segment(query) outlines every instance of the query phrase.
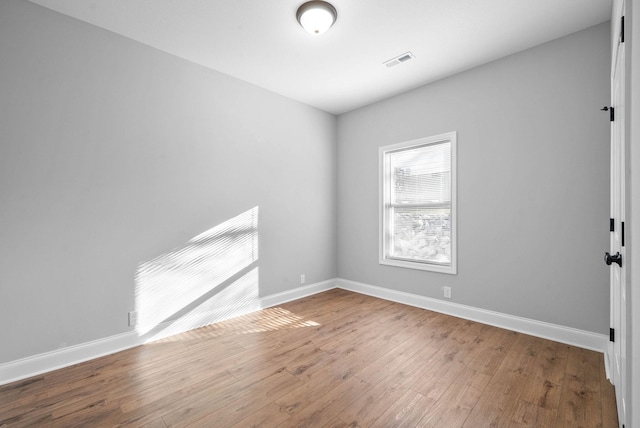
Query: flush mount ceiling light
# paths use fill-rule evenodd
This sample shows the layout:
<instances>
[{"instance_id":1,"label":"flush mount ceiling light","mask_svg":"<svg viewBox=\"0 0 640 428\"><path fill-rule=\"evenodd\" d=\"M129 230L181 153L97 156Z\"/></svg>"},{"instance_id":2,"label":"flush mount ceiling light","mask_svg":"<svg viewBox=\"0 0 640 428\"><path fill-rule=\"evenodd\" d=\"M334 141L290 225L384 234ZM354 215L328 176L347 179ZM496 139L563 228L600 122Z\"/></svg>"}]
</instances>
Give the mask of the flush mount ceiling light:
<instances>
[{"instance_id":1,"label":"flush mount ceiling light","mask_svg":"<svg viewBox=\"0 0 640 428\"><path fill-rule=\"evenodd\" d=\"M324 33L333 25L337 18L337 11L332 5L324 1L310 1L301 5L298 9L296 15L298 21L303 28L308 32L312 34L317 35Z\"/></svg>"}]
</instances>

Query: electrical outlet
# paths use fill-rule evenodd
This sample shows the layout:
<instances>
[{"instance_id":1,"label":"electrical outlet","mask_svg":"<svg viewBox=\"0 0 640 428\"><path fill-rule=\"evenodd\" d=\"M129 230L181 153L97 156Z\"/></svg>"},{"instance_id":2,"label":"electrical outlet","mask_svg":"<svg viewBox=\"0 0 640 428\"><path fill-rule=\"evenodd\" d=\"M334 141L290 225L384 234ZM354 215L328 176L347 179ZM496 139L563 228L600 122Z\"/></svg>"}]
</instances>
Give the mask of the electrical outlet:
<instances>
[{"instance_id":1,"label":"electrical outlet","mask_svg":"<svg viewBox=\"0 0 640 428\"><path fill-rule=\"evenodd\" d=\"M130 311L132 312L128 312L128 325L131 326L136 326L138 321L138 312L136 311Z\"/></svg>"},{"instance_id":2,"label":"electrical outlet","mask_svg":"<svg viewBox=\"0 0 640 428\"><path fill-rule=\"evenodd\" d=\"M300 277L300 284L305 284L306 281L305 274L301 274Z\"/></svg>"},{"instance_id":3,"label":"electrical outlet","mask_svg":"<svg viewBox=\"0 0 640 428\"><path fill-rule=\"evenodd\" d=\"M443 287L443 293L445 298L451 299L451 287L445 287L447 286Z\"/></svg>"}]
</instances>

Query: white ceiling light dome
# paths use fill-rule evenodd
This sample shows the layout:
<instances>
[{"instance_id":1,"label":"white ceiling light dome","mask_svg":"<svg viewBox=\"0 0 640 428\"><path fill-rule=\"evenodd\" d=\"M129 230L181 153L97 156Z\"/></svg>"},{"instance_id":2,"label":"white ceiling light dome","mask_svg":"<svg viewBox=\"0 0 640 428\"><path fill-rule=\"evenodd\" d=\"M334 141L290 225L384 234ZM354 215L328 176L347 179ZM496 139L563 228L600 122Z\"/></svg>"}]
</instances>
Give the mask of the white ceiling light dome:
<instances>
[{"instance_id":1,"label":"white ceiling light dome","mask_svg":"<svg viewBox=\"0 0 640 428\"><path fill-rule=\"evenodd\" d=\"M312 34L317 35L324 33L333 25L337 18L337 11L332 5L324 1L310 1L301 5L298 9L296 15L298 21L303 28L308 32Z\"/></svg>"}]
</instances>

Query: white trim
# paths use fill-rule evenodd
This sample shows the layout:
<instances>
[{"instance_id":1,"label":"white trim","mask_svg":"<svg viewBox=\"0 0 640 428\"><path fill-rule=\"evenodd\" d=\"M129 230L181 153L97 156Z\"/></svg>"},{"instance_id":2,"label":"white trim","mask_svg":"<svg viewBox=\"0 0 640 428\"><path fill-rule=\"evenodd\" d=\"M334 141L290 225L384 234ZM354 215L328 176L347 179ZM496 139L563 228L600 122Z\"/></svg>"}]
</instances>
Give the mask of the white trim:
<instances>
[{"instance_id":1,"label":"white trim","mask_svg":"<svg viewBox=\"0 0 640 428\"><path fill-rule=\"evenodd\" d=\"M605 353L608 341L608 336L576 329L477 308L441 300L398 291L348 280L337 278L316 283L284 292L258 298L256 306L262 309L274 306L336 288L342 289L442 313L556 341L583 348ZM133 331L25 358L0 365L0 385L24 379L131 348L145 343L149 339ZM236 317L242 314L234 313Z\"/></svg>"},{"instance_id":2,"label":"white trim","mask_svg":"<svg viewBox=\"0 0 640 428\"><path fill-rule=\"evenodd\" d=\"M139 335L134 331L128 332L48 352L5 363L0 365L0 385L9 383L59 369L131 348L141 344Z\"/></svg>"},{"instance_id":3,"label":"white trim","mask_svg":"<svg viewBox=\"0 0 640 428\"><path fill-rule=\"evenodd\" d=\"M608 350L604 352L604 363L605 373L606 379L610 381L611 384L612 380L612 379L610 371L610 355Z\"/></svg>"},{"instance_id":4,"label":"white trim","mask_svg":"<svg viewBox=\"0 0 640 428\"><path fill-rule=\"evenodd\" d=\"M381 257L378 264L384 265L405 268L423 270L433 272L448 274L456 274L457 272L455 265L453 261L453 253L452 256L452 261L451 265L438 265L434 263L424 263L417 261L404 260Z\"/></svg>"},{"instance_id":5,"label":"white trim","mask_svg":"<svg viewBox=\"0 0 640 428\"><path fill-rule=\"evenodd\" d=\"M626 7L624 11L626 18L625 28L626 60L627 64L626 75L627 82L625 98L626 107L626 142L629 153L627 168L629 184L628 190L629 202L627 206L629 231L627 238L627 269L628 275L626 289L628 293L627 298L629 302L627 323L629 332L627 352L627 373L629 377L627 385L627 421L619 421L629 427L640 427L640 366L638 362L640 358L640 172L640 98L640 42L640 3L632 0L626 2Z\"/></svg>"},{"instance_id":6,"label":"white trim","mask_svg":"<svg viewBox=\"0 0 640 428\"><path fill-rule=\"evenodd\" d=\"M607 350L608 337L605 335L530 319L482 309L446 301L398 291L348 280L338 279L338 287L347 290L417 307L434 311L502 328L551 340L603 353Z\"/></svg>"},{"instance_id":7,"label":"white trim","mask_svg":"<svg viewBox=\"0 0 640 428\"><path fill-rule=\"evenodd\" d=\"M261 304L261 308L266 308L285 303L294 300L316 294L336 288L337 286L338 278L328 280L308 285L291 290L267 296L260 299Z\"/></svg>"},{"instance_id":8,"label":"white trim","mask_svg":"<svg viewBox=\"0 0 640 428\"><path fill-rule=\"evenodd\" d=\"M152 334L151 338L143 335L139 335L135 330L124 333L32 356L2 364L0 364L0 385L6 384L101 357L141 345L151 340L156 340L166 336L162 334ZM337 280L333 279L256 299L255 305L247 305L248 308L255 308L262 309L277 305L335 288ZM168 330L173 322L169 321L157 326L157 330ZM243 312L229 312L229 318L246 314L255 310L248 310ZM224 320L220 318L217 322Z\"/></svg>"},{"instance_id":9,"label":"white trim","mask_svg":"<svg viewBox=\"0 0 640 428\"><path fill-rule=\"evenodd\" d=\"M453 131L437 135L380 147L378 149L379 167L379 225L378 229L379 239L379 264L384 265L457 275L457 132ZM441 265L416 261L394 259L387 256L390 237L386 225L388 221L387 207L389 203L389 196L385 190L389 185L388 165L387 154L401 150L407 150L421 146L446 142L450 143L451 157L451 205L451 263L447 265Z\"/></svg>"}]
</instances>

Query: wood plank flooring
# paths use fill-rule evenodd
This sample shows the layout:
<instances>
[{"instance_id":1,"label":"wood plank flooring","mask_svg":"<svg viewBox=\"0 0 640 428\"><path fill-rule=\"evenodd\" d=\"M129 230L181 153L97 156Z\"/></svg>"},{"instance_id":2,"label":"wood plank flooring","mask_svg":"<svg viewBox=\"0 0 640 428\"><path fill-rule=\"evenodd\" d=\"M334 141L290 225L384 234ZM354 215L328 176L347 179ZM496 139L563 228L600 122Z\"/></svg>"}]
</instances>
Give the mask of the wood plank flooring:
<instances>
[{"instance_id":1,"label":"wood plank flooring","mask_svg":"<svg viewBox=\"0 0 640 428\"><path fill-rule=\"evenodd\" d=\"M337 289L70 367L0 387L0 427L109 427L113 426L160 427L526 427L618 427L613 388L605 378L602 354L465 320Z\"/></svg>"}]
</instances>

